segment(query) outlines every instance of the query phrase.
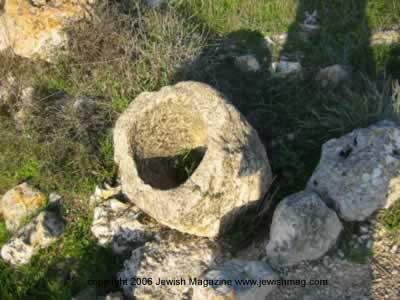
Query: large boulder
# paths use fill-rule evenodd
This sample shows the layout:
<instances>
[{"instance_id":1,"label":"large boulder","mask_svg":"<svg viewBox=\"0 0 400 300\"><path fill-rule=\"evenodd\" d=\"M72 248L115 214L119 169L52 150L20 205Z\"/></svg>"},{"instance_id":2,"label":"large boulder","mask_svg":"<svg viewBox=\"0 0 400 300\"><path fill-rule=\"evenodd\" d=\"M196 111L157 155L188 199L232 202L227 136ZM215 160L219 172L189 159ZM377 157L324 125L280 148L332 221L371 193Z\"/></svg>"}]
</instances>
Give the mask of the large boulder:
<instances>
[{"instance_id":1,"label":"large boulder","mask_svg":"<svg viewBox=\"0 0 400 300\"><path fill-rule=\"evenodd\" d=\"M340 233L343 227L336 214L333 210L329 209L316 193L308 191L303 191L289 196L282 200L279 204L274 213L270 233L270 239L266 247L267 258L270 264L274 267L294 265L302 261L319 259L335 244Z\"/></svg>"},{"instance_id":2,"label":"large boulder","mask_svg":"<svg viewBox=\"0 0 400 300\"><path fill-rule=\"evenodd\" d=\"M265 300L267 295L276 287L272 282L276 283L279 278L268 265L260 261L253 261L234 259L224 263L224 264L213 268L209 270L199 278L198 284L194 287L193 300L207 300L211 299L226 300L234 299L237 300Z\"/></svg>"},{"instance_id":3,"label":"large boulder","mask_svg":"<svg viewBox=\"0 0 400 300\"><path fill-rule=\"evenodd\" d=\"M93 0L51 0L47 1L43 0L4 0L3 12L0 11L0 51L9 48L11 48L15 54L29 58L37 56L47 60L54 54L54 49L66 45L67 37L63 29L72 22L80 21L87 16L90 9L89 3L93 3Z\"/></svg>"},{"instance_id":4,"label":"large boulder","mask_svg":"<svg viewBox=\"0 0 400 300\"><path fill-rule=\"evenodd\" d=\"M362 221L379 209L388 207L400 197L400 128L391 122L383 121L366 128L358 129L338 139L330 140L323 145L321 158L319 163L308 183L308 188L317 192L326 203L334 208L345 221Z\"/></svg>"},{"instance_id":5,"label":"large boulder","mask_svg":"<svg viewBox=\"0 0 400 300\"><path fill-rule=\"evenodd\" d=\"M45 195L38 190L32 187L26 183L23 183L6 192L0 201L0 212L2 213L7 229L12 232L16 231L24 219L38 211L45 203L46 199Z\"/></svg>"},{"instance_id":6,"label":"large boulder","mask_svg":"<svg viewBox=\"0 0 400 300\"><path fill-rule=\"evenodd\" d=\"M193 291L193 285L191 280L198 278L210 267L216 265L222 258L222 254L220 247L217 243L205 238L194 237L171 230L166 232L158 239L147 243L143 246L133 250L131 258L125 261L123 270L117 276L117 280L124 283L122 285L125 296L129 299L155 300L168 299L186 299Z\"/></svg>"},{"instance_id":7,"label":"large boulder","mask_svg":"<svg viewBox=\"0 0 400 300\"><path fill-rule=\"evenodd\" d=\"M266 153L257 133L244 118L224 96L205 84L194 82L183 82L176 85L162 88L159 92L143 93L135 99L117 121L114 131L115 160L119 168L123 193L140 208L159 222L180 231L202 236L214 237L224 232L241 211L264 196L271 182L271 171Z\"/></svg>"}]
</instances>

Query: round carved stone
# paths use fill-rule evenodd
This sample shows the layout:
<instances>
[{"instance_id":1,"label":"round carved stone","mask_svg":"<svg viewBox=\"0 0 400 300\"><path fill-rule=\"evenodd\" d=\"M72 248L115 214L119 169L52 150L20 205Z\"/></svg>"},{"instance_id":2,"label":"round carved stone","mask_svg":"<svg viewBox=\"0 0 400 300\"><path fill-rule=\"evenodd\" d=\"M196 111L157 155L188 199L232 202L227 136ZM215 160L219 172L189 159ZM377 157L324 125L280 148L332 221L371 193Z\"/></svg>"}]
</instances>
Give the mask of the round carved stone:
<instances>
[{"instance_id":1,"label":"round carved stone","mask_svg":"<svg viewBox=\"0 0 400 300\"><path fill-rule=\"evenodd\" d=\"M207 85L196 82L182 82L174 86L167 86L156 92L146 92L139 95L119 118L114 129L114 159L118 166L123 191L132 202L159 222L177 230L201 236L214 237L226 231L241 211L264 196L272 181L271 171L266 153L257 133L245 119L223 95Z\"/></svg>"}]
</instances>

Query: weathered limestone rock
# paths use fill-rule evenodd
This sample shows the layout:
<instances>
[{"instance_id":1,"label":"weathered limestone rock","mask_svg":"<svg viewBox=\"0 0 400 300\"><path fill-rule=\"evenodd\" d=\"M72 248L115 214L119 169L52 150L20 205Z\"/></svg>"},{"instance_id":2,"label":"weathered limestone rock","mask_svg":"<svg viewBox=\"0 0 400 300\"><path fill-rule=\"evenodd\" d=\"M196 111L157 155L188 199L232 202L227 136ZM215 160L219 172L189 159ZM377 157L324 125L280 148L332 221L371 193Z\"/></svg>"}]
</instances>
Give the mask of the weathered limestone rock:
<instances>
[{"instance_id":1,"label":"weathered limestone rock","mask_svg":"<svg viewBox=\"0 0 400 300\"><path fill-rule=\"evenodd\" d=\"M198 285L194 287L193 300L207 300L211 299L226 300L234 299L237 300L265 300L267 295L278 285L267 284L267 281L278 280L279 278L268 265L260 261L251 261L234 259L210 270L200 278L216 284L206 287ZM255 280L258 284L243 283L248 280Z\"/></svg>"},{"instance_id":2,"label":"weathered limestone rock","mask_svg":"<svg viewBox=\"0 0 400 300\"><path fill-rule=\"evenodd\" d=\"M37 211L40 207L44 205L46 199L44 194L30 186L26 183L23 183L10 190L1 198L0 205L0 211L2 214L6 224L7 229L12 232L17 230L21 222L25 218L31 215Z\"/></svg>"},{"instance_id":3,"label":"weathered limestone rock","mask_svg":"<svg viewBox=\"0 0 400 300\"><path fill-rule=\"evenodd\" d=\"M400 128L391 122L383 121L369 127L356 130L338 139L332 139L323 145L320 162L309 181L307 186L318 193L327 204L333 206L341 217L348 221L360 221L364 220L377 210L391 206L400 196Z\"/></svg>"},{"instance_id":4,"label":"weathered limestone rock","mask_svg":"<svg viewBox=\"0 0 400 300\"><path fill-rule=\"evenodd\" d=\"M243 55L235 58L235 66L243 72L249 72L251 73L258 72L261 68L260 64L257 59L254 55Z\"/></svg>"},{"instance_id":5,"label":"weathered limestone rock","mask_svg":"<svg viewBox=\"0 0 400 300\"><path fill-rule=\"evenodd\" d=\"M0 16L0 51L5 49L10 48L18 55L29 58L37 56L43 59L49 60L53 53L53 50L66 44L67 37L63 30L70 22L75 22L82 19L88 15L89 5L88 7L89 0L53 0L47 1L37 0L33 1L27 0L4 0L4 12Z\"/></svg>"},{"instance_id":6,"label":"weathered limestone rock","mask_svg":"<svg viewBox=\"0 0 400 300\"><path fill-rule=\"evenodd\" d=\"M96 186L94 194L93 193L90 197L89 203L91 207L95 206L100 203L104 202L104 200L107 200L113 198L117 196L121 193L121 186L112 187L107 185L104 189L99 187L100 186Z\"/></svg>"},{"instance_id":7,"label":"weathered limestone rock","mask_svg":"<svg viewBox=\"0 0 400 300\"><path fill-rule=\"evenodd\" d=\"M371 39L371 43L372 45L381 44L392 44L399 43L400 41L400 32L398 31L393 30L389 30L387 31L381 31L373 33Z\"/></svg>"},{"instance_id":8,"label":"weathered limestone rock","mask_svg":"<svg viewBox=\"0 0 400 300\"><path fill-rule=\"evenodd\" d=\"M116 199L111 199L101 204L95 208L93 221L91 231L98 240L100 245L105 246L110 245L115 253L119 254L125 251L141 245L146 241L153 237L155 233L160 230L160 226L151 222L150 220L146 220L145 214L135 206L126 204Z\"/></svg>"},{"instance_id":9,"label":"weathered limestone rock","mask_svg":"<svg viewBox=\"0 0 400 300\"><path fill-rule=\"evenodd\" d=\"M183 82L176 85L162 88L159 92L143 93L136 98L118 120L114 130L115 161L119 167L123 192L140 208L159 222L180 231L202 236L214 237L224 232L241 210L264 196L271 182L271 171L266 153L257 133L237 110L218 92L205 84L194 82Z\"/></svg>"},{"instance_id":10,"label":"weathered limestone rock","mask_svg":"<svg viewBox=\"0 0 400 300\"><path fill-rule=\"evenodd\" d=\"M335 86L342 82L347 80L351 77L349 73L344 66L336 64L322 69L319 72L316 77L316 80L320 82L323 87L325 87L329 85L334 87Z\"/></svg>"},{"instance_id":11,"label":"weathered limestone rock","mask_svg":"<svg viewBox=\"0 0 400 300\"><path fill-rule=\"evenodd\" d=\"M270 263L273 267L292 265L296 264L302 261L318 259L324 255L335 243L342 229L342 225L334 211L328 208L315 192L304 191L289 196L282 200L276 209L274 214L270 232L270 239L266 247L267 256Z\"/></svg>"},{"instance_id":12,"label":"weathered limestone rock","mask_svg":"<svg viewBox=\"0 0 400 300\"><path fill-rule=\"evenodd\" d=\"M1 249L1 257L6 261L14 265L19 265L28 263L32 257L34 255L41 249L47 247L59 237L63 233L64 227L64 222L57 211L43 211L28 224L17 231L14 235Z\"/></svg>"},{"instance_id":13,"label":"weathered limestone rock","mask_svg":"<svg viewBox=\"0 0 400 300\"><path fill-rule=\"evenodd\" d=\"M132 257L124 262L124 268L117 276L117 280L127 280L128 285L122 285L126 297L145 300L172 299L186 299L187 295L192 292L193 286L188 279L200 278L200 275L206 271L208 267L218 263L221 252L220 247L214 242L207 239L185 235L175 231L168 231L159 240L146 243L145 245L132 251ZM135 287L133 279L141 280ZM169 279L169 284L165 281Z\"/></svg>"},{"instance_id":14,"label":"weathered limestone rock","mask_svg":"<svg viewBox=\"0 0 400 300\"><path fill-rule=\"evenodd\" d=\"M292 61L280 60L282 61L272 63L271 68L273 76L274 75L278 77L297 76L302 76L302 67L300 63L298 62L290 62Z\"/></svg>"}]
</instances>

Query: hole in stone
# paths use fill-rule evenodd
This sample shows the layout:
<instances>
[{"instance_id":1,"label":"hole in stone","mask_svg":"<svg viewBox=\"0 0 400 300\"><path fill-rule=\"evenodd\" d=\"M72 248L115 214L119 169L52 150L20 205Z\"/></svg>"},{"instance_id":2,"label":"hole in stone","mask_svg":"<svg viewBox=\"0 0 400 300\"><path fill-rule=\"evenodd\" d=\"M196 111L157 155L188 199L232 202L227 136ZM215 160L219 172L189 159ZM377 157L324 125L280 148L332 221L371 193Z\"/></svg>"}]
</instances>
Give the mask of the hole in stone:
<instances>
[{"instance_id":1,"label":"hole in stone","mask_svg":"<svg viewBox=\"0 0 400 300\"><path fill-rule=\"evenodd\" d=\"M348 146L346 148L340 151L339 155L344 158L348 158L352 151L353 150L352 147Z\"/></svg>"},{"instance_id":2,"label":"hole in stone","mask_svg":"<svg viewBox=\"0 0 400 300\"><path fill-rule=\"evenodd\" d=\"M207 143L208 139L207 128L199 114L194 107L187 106L173 102L168 102L159 105L152 110L147 111L137 120L135 128L132 134L132 149L139 177L146 183L157 189L164 190L175 188L184 183L194 172L200 164L207 150Z\"/></svg>"}]
</instances>

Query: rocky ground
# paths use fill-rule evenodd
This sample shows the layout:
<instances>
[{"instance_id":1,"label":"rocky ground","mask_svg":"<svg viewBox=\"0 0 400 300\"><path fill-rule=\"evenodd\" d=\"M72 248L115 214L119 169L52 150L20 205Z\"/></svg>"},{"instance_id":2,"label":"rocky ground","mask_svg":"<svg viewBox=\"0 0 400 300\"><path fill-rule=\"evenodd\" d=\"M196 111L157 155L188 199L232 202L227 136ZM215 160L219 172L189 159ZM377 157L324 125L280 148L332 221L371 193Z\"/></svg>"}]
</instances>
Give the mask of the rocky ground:
<instances>
[{"instance_id":1,"label":"rocky ground","mask_svg":"<svg viewBox=\"0 0 400 300\"><path fill-rule=\"evenodd\" d=\"M281 278L288 280L306 280L306 286L301 283L295 285L281 285L267 296L268 300L296 299L313 300L333 299L337 300L350 299L366 300L371 299L399 299L400 295L399 287L400 283L400 239L394 240L393 233L389 231L380 223L372 219L360 227L365 230L359 235L354 235L348 243L361 247L371 246L372 256L358 257L366 260L362 263L356 262L345 256L344 252L340 247L336 247L320 259L310 262L303 262L294 266L275 269ZM245 258L255 257L266 261L264 250L264 242L255 242L252 246L240 252L237 256ZM328 285L322 282L317 287L308 284L310 280L328 280Z\"/></svg>"}]
</instances>

